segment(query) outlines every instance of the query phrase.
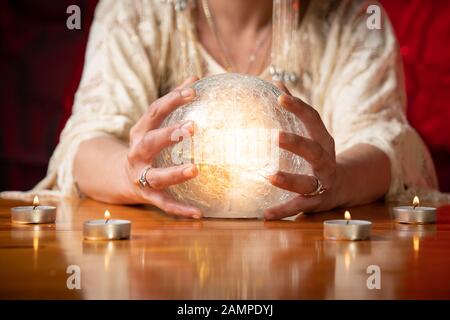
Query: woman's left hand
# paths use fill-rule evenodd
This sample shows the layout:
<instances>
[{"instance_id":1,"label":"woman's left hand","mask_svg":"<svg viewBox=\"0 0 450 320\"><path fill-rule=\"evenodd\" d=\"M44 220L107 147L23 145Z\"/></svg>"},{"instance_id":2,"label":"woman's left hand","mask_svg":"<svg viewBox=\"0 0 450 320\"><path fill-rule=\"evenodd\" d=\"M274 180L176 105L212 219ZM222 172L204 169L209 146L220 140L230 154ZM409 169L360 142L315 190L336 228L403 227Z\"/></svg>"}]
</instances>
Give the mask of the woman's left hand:
<instances>
[{"instance_id":1,"label":"woman's left hand","mask_svg":"<svg viewBox=\"0 0 450 320\"><path fill-rule=\"evenodd\" d=\"M310 138L300 136L292 133L280 132L279 141L280 147L296 154L300 156L312 165L313 175L307 175L295 174L279 171L275 174L269 177L269 181L274 185L280 188L294 192L299 194L295 198L285 203L270 208L265 211L265 219L279 219L302 212L320 211L336 207L337 203L337 180L335 147L334 140L327 130L318 112L300 99L293 96L283 87L282 89L286 92L280 96L278 100L279 104L292 113L302 121L309 134Z\"/></svg>"}]
</instances>

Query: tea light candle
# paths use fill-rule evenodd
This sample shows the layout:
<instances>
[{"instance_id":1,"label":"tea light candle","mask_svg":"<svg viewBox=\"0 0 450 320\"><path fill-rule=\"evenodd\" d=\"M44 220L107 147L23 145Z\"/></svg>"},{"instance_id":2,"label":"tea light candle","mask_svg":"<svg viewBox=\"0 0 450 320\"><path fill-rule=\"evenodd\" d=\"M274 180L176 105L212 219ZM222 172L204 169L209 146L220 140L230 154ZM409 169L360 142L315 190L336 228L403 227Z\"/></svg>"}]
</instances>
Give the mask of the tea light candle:
<instances>
[{"instance_id":1,"label":"tea light candle","mask_svg":"<svg viewBox=\"0 0 450 320\"><path fill-rule=\"evenodd\" d=\"M86 221L84 224L83 232L85 240L111 240L128 239L130 236L131 226L131 222L127 220L110 219L110 213L107 209L104 215L105 219L94 220Z\"/></svg>"},{"instance_id":2,"label":"tea light candle","mask_svg":"<svg viewBox=\"0 0 450 320\"><path fill-rule=\"evenodd\" d=\"M54 223L56 219L56 207L52 206L45 206L39 205L39 200L37 196L35 196L33 202L33 206L20 206L11 208L11 219L12 223L23 224L43 224Z\"/></svg>"},{"instance_id":3,"label":"tea light candle","mask_svg":"<svg viewBox=\"0 0 450 320\"><path fill-rule=\"evenodd\" d=\"M395 219L398 223L415 224L421 224L436 223L436 208L432 207L428 207L420 206L420 201L418 196L415 196L413 200L413 206L405 206L395 207L392 209L395 217Z\"/></svg>"},{"instance_id":4,"label":"tea light candle","mask_svg":"<svg viewBox=\"0 0 450 320\"><path fill-rule=\"evenodd\" d=\"M371 230L372 223L370 221L360 220L351 220L351 216L348 210L345 213L345 219L331 220L324 221L324 238L328 240L364 240L370 238Z\"/></svg>"}]
</instances>

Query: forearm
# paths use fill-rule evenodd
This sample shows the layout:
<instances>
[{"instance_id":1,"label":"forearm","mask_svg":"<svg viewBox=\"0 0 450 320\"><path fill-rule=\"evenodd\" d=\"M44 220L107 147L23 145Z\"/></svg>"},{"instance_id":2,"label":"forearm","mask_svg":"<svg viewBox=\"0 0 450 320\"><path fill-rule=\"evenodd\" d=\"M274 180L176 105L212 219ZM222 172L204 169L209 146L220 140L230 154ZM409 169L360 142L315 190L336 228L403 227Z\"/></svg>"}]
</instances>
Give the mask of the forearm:
<instances>
[{"instance_id":1,"label":"forearm","mask_svg":"<svg viewBox=\"0 0 450 320\"><path fill-rule=\"evenodd\" d=\"M351 206L365 204L376 200L382 197L388 192L390 184L391 176L390 161L387 155L376 147L366 144L359 144L342 153L337 156L337 177L338 181L336 193L338 206Z\"/></svg>"},{"instance_id":2,"label":"forearm","mask_svg":"<svg viewBox=\"0 0 450 320\"><path fill-rule=\"evenodd\" d=\"M110 203L132 203L133 196L128 193L134 188L128 188L129 180L126 174L126 168L125 164L128 148L125 144L116 138L112 137L99 137L82 142L79 147L74 162L74 167L73 172L74 178L82 192L93 199Z\"/></svg>"}]
</instances>

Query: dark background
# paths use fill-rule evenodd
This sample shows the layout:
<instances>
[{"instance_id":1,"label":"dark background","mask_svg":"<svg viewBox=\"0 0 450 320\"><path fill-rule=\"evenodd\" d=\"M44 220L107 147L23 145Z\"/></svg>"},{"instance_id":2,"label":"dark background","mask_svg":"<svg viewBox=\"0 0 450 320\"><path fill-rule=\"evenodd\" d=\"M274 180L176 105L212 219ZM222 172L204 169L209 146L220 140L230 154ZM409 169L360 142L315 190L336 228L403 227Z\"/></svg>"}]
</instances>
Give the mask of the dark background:
<instances>
[{"instance_id":1,"label":"dark background","mask_svg":"<svg viewBox=\"0 0 450 320\"><path fill-rule=\"evenodd\" d=\"M59 134L71 112L73 97L78 85L83 65L84 52L90 25L97 0L0 0L0 190L14 189L25 190L34 186L45 174L49 158L58 141ZM408 118L430 148L438 173L441 191L450 191L450 0L382 0L397 33L405 66L408 100ZM73 4L80 6L82 15L82 30L68 30L66 26L66 8Z\"/></svg>"}]
</instances>

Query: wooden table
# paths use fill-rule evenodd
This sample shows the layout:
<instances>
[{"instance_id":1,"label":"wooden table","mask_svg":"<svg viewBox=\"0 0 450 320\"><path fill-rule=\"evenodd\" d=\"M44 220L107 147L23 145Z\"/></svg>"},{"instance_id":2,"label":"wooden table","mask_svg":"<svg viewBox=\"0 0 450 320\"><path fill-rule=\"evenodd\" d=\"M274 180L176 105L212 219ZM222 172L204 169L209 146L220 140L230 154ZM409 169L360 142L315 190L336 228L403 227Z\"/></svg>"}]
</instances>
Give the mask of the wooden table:
<instances>
[{"instance_id":1,"label":"wooden table","mask_svg":"<svg viewBox=\"0 0 450 320\"><path fill-rule=\"evenodd\" d=\"M438 213L438 224L422 226L399 225L391 221L388 207L381 203L351 209L352 218L373 220L372 240L358 242L324 241L322 237L322 221L326 219L342 218L343 210L306 216L301 214L295 221L222 220L184 220L171 218L152 208L112 206L88 200L57 202L58 210L56 225L11 225L9 208L20 203L2 200L0 204L0 299L28 298L49 299L367 299L450 298L450 210L444 206ZM125 218L133 221L131 240L102 242L82 241L82 225L85 220L101 218L105 209L110 209L113 218ZM367 289L367 268L372 265L379 266L381 273L381 289ZM69 276L67 269L71 265L80 266L82 288L69 290L66 283Z\"/></svg>"}]
</instances>

